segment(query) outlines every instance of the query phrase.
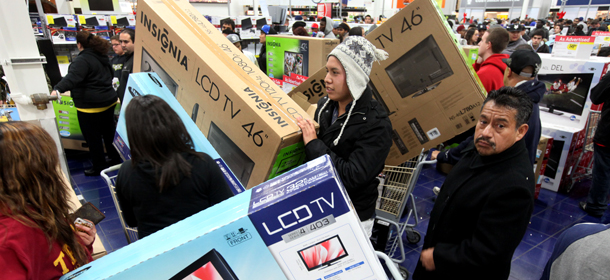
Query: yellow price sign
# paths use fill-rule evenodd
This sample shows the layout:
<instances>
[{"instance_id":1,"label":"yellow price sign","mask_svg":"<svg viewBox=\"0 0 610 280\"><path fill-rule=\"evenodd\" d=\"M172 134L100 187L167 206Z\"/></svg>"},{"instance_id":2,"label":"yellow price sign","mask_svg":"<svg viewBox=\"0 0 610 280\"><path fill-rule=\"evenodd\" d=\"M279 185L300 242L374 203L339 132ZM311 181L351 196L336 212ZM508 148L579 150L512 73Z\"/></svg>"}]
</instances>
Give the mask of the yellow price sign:
<instances>
[{"instance_id":1,"label":"yellow price sign","mask_svg":"<svg viewBox=\"0 0 610 280\"><path fill-rule=\"evenodd\" d=\"M576 50L578 46L578 44L568 44L568 50Z\"/></svg>"},{"instance_id":2,"label":"yellow price sign","mask_svg":"<svg viewBox=\"0 0 610 280\"><path fill-rule=\"evenodd\" d=\"M608 37L604 37L604 41L610 41L610 37L606 36Z\"/></svg>"}]
</instances>

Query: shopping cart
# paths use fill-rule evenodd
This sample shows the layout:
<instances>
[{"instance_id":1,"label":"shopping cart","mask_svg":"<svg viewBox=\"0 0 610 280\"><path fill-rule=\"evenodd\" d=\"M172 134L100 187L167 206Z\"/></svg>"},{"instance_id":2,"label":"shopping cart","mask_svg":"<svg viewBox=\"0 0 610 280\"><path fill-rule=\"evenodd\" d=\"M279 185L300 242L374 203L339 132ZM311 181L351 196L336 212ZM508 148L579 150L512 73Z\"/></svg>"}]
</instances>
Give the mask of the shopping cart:
<instances>
[{"instance_id":1,"label":"shopping cart","mask_svg":"<svg viewBox=\"0 0 610 280\"><path fill-rule=\"evenodd\" d=\"M585 129L585 133L586 133L583 146L583 150L578 159L576 163L570 176L570 182L569 186L567 190L569 192L573 187L577 183L585 179L591 178L592 172L593 157L592 157L594 146L593 139L599 120L601 116L601 111L590 110L588 121Z\"/></svg>"},{"instance_id":2,"label":"shopping cart","mask_svg":"<svg viewBox=\"0 0 610 280\"><path fill-rule=\"evenodd\" d=\"M106 182L110 190L118 215L120 221L125 233L126 237L128 243L132 243L138 240L138 235L137 228L128 227L124 221L122 213L121 208L117 199L116 192L116 186L115 188L117 174L109 175L109 173L119 170L122 164L118 164L108 168L101 171L101 175Z\"/></svg>"},{"instance_id":3,"label":"shopping cart","mask_svg":"<svg viewBox=\"0 0 610 280\"><path fill-rule=\"evenodd\" d=\"M398 265L406 260L405 251L402 237L406 232L406 238L409 243L418 243L421 239L421 234L413 228L418 225L417 212L414 196L412 192L423 167L426 164L435 164L436 160L425 161L427 155L422 148L422 152L416 157L398 166L390 166L386 165L381 176L383 183L383 189L379 197L379 205L376 211L376 218L389 226L389 234L385 248L385 252L398 267L403 278L406 279L409 273L406 268ZM410 206L405 220L403 215L410 200ZM413 223L408 223L413 216ZM398 249L401 254L396 254Z\"/></svg>"}]
</instances>

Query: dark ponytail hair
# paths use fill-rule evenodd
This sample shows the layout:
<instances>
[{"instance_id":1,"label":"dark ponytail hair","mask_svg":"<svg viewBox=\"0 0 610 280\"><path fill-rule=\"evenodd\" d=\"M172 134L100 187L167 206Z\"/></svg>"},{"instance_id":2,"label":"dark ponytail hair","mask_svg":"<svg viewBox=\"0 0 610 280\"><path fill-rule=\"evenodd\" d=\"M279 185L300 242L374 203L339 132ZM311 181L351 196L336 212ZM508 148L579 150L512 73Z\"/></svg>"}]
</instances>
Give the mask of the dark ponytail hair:
<instances>
[{"instance_id":1,"label":"dark ponytail hair","mask_svg":"<svg viewBox=\"0 0 610 280\"><path fill-rule=\"evenodd\" d=\"M157 185L160 193L178 184L183 176L190 177L192 166L183 157L180 153L189 153L203 158L202 154L195 151L192 139L179 116L163 99L153 95L135 96L127 106L125 114L128 139L132 156L132 166L137 169L139 164L146 162L150 163L154 168Z\"/></svg>"},{"instance_id":2,"label":"dark ponytail hair","mask_svg":"<svg viewBox=\"0 0 610 280\"><path fill-rule=\"evenodd\" d=\"M82 47L86 49L90 48L99 53L103 55L107 54L110 48L110 43L106 40L87 31L78 31L76 37L77 43L80 43Z\"/></svg>"}]
</instances>

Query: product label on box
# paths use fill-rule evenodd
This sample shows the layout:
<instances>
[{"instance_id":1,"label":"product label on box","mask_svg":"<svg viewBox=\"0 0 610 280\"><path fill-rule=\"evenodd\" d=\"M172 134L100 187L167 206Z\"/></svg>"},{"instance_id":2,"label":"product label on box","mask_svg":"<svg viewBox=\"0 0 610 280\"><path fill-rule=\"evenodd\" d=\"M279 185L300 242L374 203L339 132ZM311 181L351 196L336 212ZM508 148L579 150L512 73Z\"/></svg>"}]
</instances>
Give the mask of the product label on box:
<instances>
[{"instance_id":1,"label":"product label on box","mask_svg":"<svg viewBox=\"0 0 610 280\"><path fill-rule=\"evenodd\" d=\"M67 96L62 96L60 101L52 101L54 111L55 111L56 120L59 128L59 133L62 138L77 140L81 141L85 141L84 137L80 128L77 115L77 110L75 106L72 98Z\"/></svg>"},{"instance_id":2,"label":"product label on box","mask_svg":"<svg viewBox=\"0 0 610 280\"><path fill-rule=\"evenodd\" d=\"M303 143L300 142L284 148L283 148L278 155L272 169L269 179L271 179L302 164L305 158L305 152Z\"/></svg>"},{"instance_id":3,"label":"product label on box","mask_svg":"<svg viewBox=\"0 0 610 280\"><path fill-rule=\"evenodd\" d=\"M291 89L301 84L309 75L309 41L296 38L281 38L269 37L266 42L266 46L268 53L267 57L268 61L272 61L275 63L268 63L267 72L269 77L278 79L282 79L284 86L284 91L289 92L288 88ZM290 85L287 88L286 84Z\"/></svg>"}]
</instances>

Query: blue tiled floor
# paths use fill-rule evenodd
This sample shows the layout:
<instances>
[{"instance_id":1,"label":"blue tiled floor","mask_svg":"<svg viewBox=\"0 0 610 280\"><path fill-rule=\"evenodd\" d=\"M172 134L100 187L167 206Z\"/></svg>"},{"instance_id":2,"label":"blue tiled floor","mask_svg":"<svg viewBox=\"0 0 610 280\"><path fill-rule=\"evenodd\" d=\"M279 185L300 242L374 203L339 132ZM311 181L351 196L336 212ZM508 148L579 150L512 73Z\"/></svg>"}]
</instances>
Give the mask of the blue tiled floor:
<instances>
[{"instance_id":1,"label":"blue tiled floor","mask_svg":"<svg viewBox=\"0 0 610 280\"><path fill-rule=\"evenodd\" d=\"M575 186L569 194L556 193L543 189L535 203L534 211L527 232L513 255L510 279L516 280L539 279L543 269L550 255L558 236L567 228L577 223L586 222L600 222L600 219L589 216L578 208L578 202L584 200L590 186L590 181L583 181ZM68 159L73 187L78 196L82 194L85 201L90 201L106 214L106 219L97 226L99 236L106 249L110 253L128 244L111 196L108 187L102 177L85 177L83 171L91 166L89 161L82 156L73 157L69 155ZM422 234L422 240L416 244L408 244L405 240L406 261L401 264L411 272L413 271L420 254L431 211L434 205L433 187L442 185L445 176L437 171L434 166L426 166L422 171L413 193L415 197L418 214L418 225L414 228Z\"/></svg>"}]
</instances>

